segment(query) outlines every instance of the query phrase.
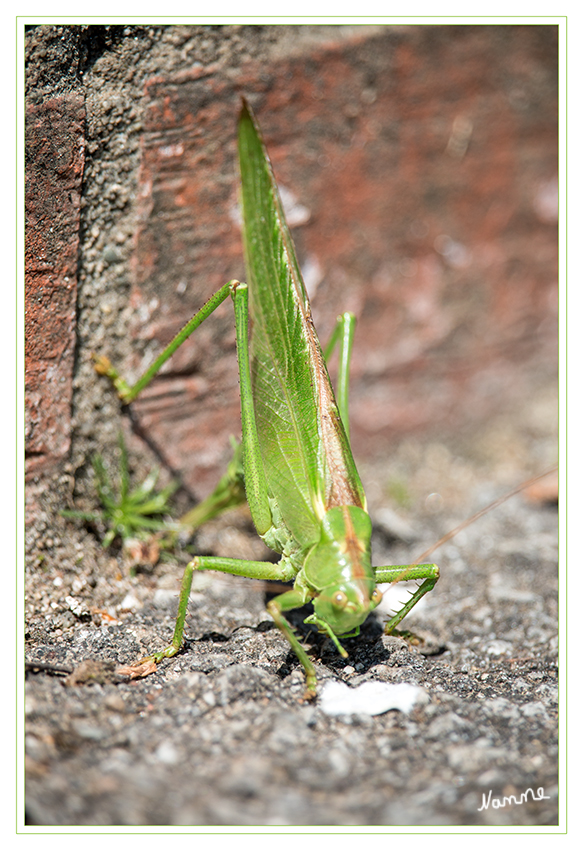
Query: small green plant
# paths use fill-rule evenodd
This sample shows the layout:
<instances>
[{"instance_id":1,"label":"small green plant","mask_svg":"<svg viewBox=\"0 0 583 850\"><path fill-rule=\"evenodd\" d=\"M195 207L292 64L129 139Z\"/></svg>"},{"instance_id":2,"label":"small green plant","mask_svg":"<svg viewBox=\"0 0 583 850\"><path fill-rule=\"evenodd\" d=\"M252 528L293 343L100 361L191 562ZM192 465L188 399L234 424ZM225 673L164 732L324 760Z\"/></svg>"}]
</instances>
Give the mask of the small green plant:
<instances>
[{"instance_id":1,"label":"small green plant","mask_svg":"<svg viewBox=\"0 0 583 850\"><path fill-rule=\"evenodd\" d=\"M122 433L119 437L120 457L119 480L117 488L105 466L102 456L97 453L92 460L98 497L103 509L95 512L88 512L73 510L64 510L60 513L65 517L81 519L87 522L104 524L107 530L102 542L103 549L109 547L118 536L122 542L125 547L130 540L146 540L153 534L159 532L177 530L179 526L160 517L170 512L169 499L178 487L177 483L173 482L160 491L155 490L159 474L159 468L152 470L143 482L131 490L127 448Z\"/></svg>"}]
</instances>

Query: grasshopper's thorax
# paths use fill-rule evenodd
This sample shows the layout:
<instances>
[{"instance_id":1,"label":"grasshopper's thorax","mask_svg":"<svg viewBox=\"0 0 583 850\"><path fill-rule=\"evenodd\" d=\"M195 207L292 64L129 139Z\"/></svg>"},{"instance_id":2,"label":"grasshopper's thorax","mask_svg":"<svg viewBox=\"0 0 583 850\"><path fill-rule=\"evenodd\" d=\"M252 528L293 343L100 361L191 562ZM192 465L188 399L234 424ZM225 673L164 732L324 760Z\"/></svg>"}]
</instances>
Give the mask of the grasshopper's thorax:
<instances>
[{"instance_id":1,"label":"grasshopper's thorax","mask_svg":"<svg viewBox=\"0 0 583 850\"><path fill-rule=\"evenodd\" d=\"M309 552L304 565L305 579L316 592L313 600L315 615L314 622L326 623L336 635L344 635L357 629L364 622L370 611L378 605L382 597L376 588L370 550L371 525L369 516L363 509L353 506L338 506L328 510L322 520L320 540Z\"/></svg>"}]
</instances>

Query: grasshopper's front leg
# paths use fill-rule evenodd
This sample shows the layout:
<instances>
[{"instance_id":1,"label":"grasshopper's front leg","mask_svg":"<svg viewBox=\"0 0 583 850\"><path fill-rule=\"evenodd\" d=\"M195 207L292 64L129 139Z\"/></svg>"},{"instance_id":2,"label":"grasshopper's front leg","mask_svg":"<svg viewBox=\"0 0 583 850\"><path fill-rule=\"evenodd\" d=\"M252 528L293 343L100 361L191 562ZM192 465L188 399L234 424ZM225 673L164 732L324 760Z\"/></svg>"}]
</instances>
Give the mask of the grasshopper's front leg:
<instances>
[{"instance_id":1,"label":"grasshopper's front leg","mask_svg":"<svg viewBox=\"0 0 583 850\"><path fill-rule=\"evenodd\" d=\"M189 322L146 373L130 388L106 362L100 370L114 382L123 401L129 403L149 382L161 366L190 333L231 293L234 305L237 336L237 348L240 378L245 490L255 525L260 535L271 529L272 521L253 405L248 347L248 286L232 280L222 288ZM161 659L175 656L182 648L185 623L194 570L215 570L257 579L288 581L295 578L296 571L286 560L277 565L266 562L257 562L200 556L193 559L186 567L182 582L175 628L172 643L164 649L142 659L129 668L124 668L128 675L142 676L153 672ZM231 475L227 474L210 498L211 507L215 514L225 509L225 504L214 504L224 498L230 503L243 501L241 466L241 447L236 447L232 464ZM207 510L209 499L203 505L203 510ZM221 499L216 500L218 490Z\"/></svg>"},{"instance_id":2,"label":"grasshopper's front leg","mask_svg":"<svg viewBox=\"0 0 583 850\"><path fill-rule=\"evenodd\" d=\"M298 589L293 589L274 598L268 603L267 608L277 626L283 633L287 639L301 664L304 670L306 682L306 689L303 699L310 700L316 698L316 673L312 662L296 637L292 628L284 616L282 612L301 607L308 601L302 591Z\"/></svg>"},{"instance_id":3,"label":"grasshopper's front leg","mask_svg":"<svg viewBox=\"0 0 583 850\"><path fill-rule=\"evenodd\" d=\"M268 603L267 608L275 623L286 637L302 666L305 672L306 684L305 699L311 700L316 697L316 674L315 669L306 652L295 635L292 628L284 616L282 612L300 608L309 601L309 592L301 588L294 588L275 597ZM296 572L292 565L283 558L278 564L212 557L200 557L194 559L189 566L201 570L214 570L261 580L274 580L282 582L290 581L295 578ZM184 626L185 608L190 590L193 569L184 577L179 606L179 611L172 645L160 654L160 658L173 656L181 646Z\"/></svg>"},{"instance_id":4,"label":"grasshopper's front leg","mask_svg":"<svg viewBox=\"0 0 583 850\"><path fill-rule=\"evenodd\" d=\"M434 564L418 564L414 565L383 567L375 567L375 579L378 584L402 581L419 580L423 579L422 583L403 606L385 625L385 634L392 634L398 625L424 595L432 590L439 578L439 567Z\"/></svg>"}]
</instances>

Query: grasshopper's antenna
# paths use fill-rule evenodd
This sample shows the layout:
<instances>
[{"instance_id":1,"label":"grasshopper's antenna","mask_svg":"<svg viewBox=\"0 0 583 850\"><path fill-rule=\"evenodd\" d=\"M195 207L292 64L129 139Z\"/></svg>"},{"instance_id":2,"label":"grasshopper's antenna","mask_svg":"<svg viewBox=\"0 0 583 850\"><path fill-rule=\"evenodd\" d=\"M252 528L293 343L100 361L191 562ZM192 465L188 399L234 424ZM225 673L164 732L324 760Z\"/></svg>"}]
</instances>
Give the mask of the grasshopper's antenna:
<instances>
[{"instance_id":1,"label":"grasshopper's antenna","mask_svg":"<svg viewBox=\"0 0 583 850\"><path fill-rule=\"evenodd\" d=\"M411 566L413 567L422 562L426 562L432 553L478 519L487 513L496 508L512 497L530 486L539 480L558 470L558 464L551 468L523 482L479 511L471 517L463 522L445 535L436 543L421 554Z\"/></svg>"}]
</instances>

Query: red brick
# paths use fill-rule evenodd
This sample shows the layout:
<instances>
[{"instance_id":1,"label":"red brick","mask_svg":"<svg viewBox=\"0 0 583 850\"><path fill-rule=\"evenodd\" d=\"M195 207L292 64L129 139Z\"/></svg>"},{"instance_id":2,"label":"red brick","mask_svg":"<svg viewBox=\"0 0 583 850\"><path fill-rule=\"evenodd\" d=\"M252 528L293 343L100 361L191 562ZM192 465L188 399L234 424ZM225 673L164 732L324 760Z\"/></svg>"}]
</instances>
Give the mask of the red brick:
<instances>
[{"instance_id":1,"label":"red brick","mask_svg":"<svg viewBox=\"0 0 583 850\"><path fill-rule=\"evenodd\" d=\"M26 323L26 351L27 475L49 473L66 457L70 447L72 382L75 342L75 314L77 283L77 257L79 241L79 207L83 169L84 105L82 97L70 93L27 108L26 121L26 279L25 301Z\"/></svg>"}]
</instances>

